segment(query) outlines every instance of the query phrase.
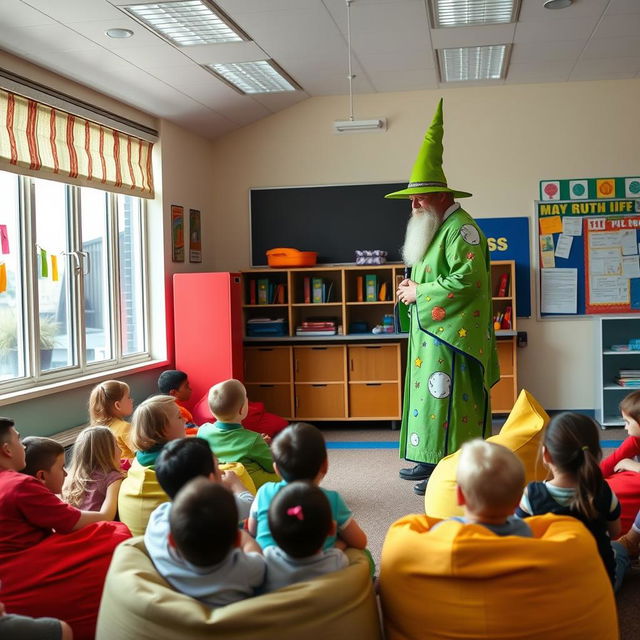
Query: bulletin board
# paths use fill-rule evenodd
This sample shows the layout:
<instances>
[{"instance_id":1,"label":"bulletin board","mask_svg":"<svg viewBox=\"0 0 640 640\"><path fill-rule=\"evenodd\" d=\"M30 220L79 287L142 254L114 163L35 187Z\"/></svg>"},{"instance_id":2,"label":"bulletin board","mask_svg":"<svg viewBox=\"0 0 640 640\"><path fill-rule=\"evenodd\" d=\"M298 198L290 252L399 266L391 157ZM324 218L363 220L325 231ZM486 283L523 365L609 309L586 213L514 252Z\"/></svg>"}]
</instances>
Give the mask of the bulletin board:
<instances>
[{"instance_id":1,"label":"bulletin board","mask_svg":"<svg viewBox=\"0 0 640 640\"><path fill-rule=\"evenodd\" d=\"M540 182L540 200L536 202L538 246L540 316L577 316L590 314L627 313L640 313L640 177L622 177L566 180L546 180Z\"/></svg>"}]
</instances>

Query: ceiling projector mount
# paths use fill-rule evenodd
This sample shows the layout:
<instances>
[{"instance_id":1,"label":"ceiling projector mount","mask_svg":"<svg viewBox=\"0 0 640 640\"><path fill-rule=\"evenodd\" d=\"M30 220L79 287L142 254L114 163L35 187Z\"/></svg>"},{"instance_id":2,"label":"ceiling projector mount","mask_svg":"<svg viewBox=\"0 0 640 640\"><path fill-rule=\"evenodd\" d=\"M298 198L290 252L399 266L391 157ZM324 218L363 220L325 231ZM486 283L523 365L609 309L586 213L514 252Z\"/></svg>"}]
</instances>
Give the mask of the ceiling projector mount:
<instances>
[{"instance_id":1,"label":"ceiling projector mount","mask_svg":"<svg viewBox=\"0 0 640 640\"><path fill-rule=\"evenodd\" d=\"M334 132L339 134L350 133L380 131L386 131L387 125L386 118L379 118L363 120L358 120L354 119L353 106L353 91L352 82L355 77L352 71L351 32L350 11L350 7L352 0L346 0L347 10L347 33L348 55L348 68L349 94L350 114L348 120L340 121L334 121L333 126Z\"/></svg>"}]
</instances>

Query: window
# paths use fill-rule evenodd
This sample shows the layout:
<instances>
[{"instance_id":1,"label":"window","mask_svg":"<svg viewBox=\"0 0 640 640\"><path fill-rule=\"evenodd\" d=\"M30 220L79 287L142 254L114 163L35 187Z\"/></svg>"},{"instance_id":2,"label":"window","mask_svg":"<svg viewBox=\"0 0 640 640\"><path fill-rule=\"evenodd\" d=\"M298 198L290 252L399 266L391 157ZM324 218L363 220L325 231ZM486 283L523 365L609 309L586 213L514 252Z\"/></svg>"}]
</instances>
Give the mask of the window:
<instances>
[{"instance_id":1,"label":"window","mask_svg":"<svg viewBox=\"0 0 640 640\"><path fill-rule=\"evenodd\" d=\"M0 171L0 230L2 234L0 265L6 271L6 289L0 292L0 393L34 387L149 360L148 302L146 272L144 201L139 198L8 173Z\"/></svg>"}]
</instances>

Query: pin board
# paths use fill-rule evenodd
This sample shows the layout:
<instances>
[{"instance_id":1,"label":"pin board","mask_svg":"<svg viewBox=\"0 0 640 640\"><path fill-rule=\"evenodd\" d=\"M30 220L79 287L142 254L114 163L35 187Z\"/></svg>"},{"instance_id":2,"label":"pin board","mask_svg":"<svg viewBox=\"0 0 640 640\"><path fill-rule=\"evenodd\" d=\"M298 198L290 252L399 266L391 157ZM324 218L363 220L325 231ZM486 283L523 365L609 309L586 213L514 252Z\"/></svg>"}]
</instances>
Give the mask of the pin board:
<instances>
[{"instance_id":1,"label":"pin board","mask_svg":"<svg viewBox=\"0 0 640 640\"><path fill-rule=\"evenodd\" d=\"M576 316L594 314L640 313L640 177L618 177L563 180L545 180L540 182L540 200L536 202L540 316Z\"/></svg>"},{"instance_id":2,"label":"pin board","mask_svg":"<svg viewBox=\"0 0 640 640\"><path fill-rule=\"evenodd\" d=\"M301 250L318 252L318 264L342 264L355 262L355 249L380 249L388 252L387 261L392 262L402 261L400 251L402 247L411 205L407 199L385 199L383 195L405 188L407 183L372 183L364 184L291 187L254 188L250 190L251 267L267 266L266 250L279 247L291 247ZM470 202L469 211L487 236L491 260L514 260L516 264L517 315L523 317L531 316L531 273L528 217L498 218L480 218Z\"/></svg>"}]
</instances>

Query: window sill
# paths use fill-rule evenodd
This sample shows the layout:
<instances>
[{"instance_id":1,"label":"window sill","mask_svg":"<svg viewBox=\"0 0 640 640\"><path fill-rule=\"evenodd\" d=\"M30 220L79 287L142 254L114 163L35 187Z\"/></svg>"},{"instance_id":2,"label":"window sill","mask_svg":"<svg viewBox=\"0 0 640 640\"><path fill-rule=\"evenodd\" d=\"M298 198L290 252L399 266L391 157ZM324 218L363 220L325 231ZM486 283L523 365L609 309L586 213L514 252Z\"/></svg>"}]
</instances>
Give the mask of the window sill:
<instances>
[{"instance_id":1,"label":"window sill","mask_svg":"<svg viewBox=\"0 0 640 640\"><path fill-rule=\"evenodd\" d=\"M68 380L61 381L28 389L10 392L0 396L0 406L12 404L36 398L43 397L57 393L97 383L111 379L155 369L165 367L169 364L169 360L154 360L98 372Z\"/></svg>"}]
</instances>

